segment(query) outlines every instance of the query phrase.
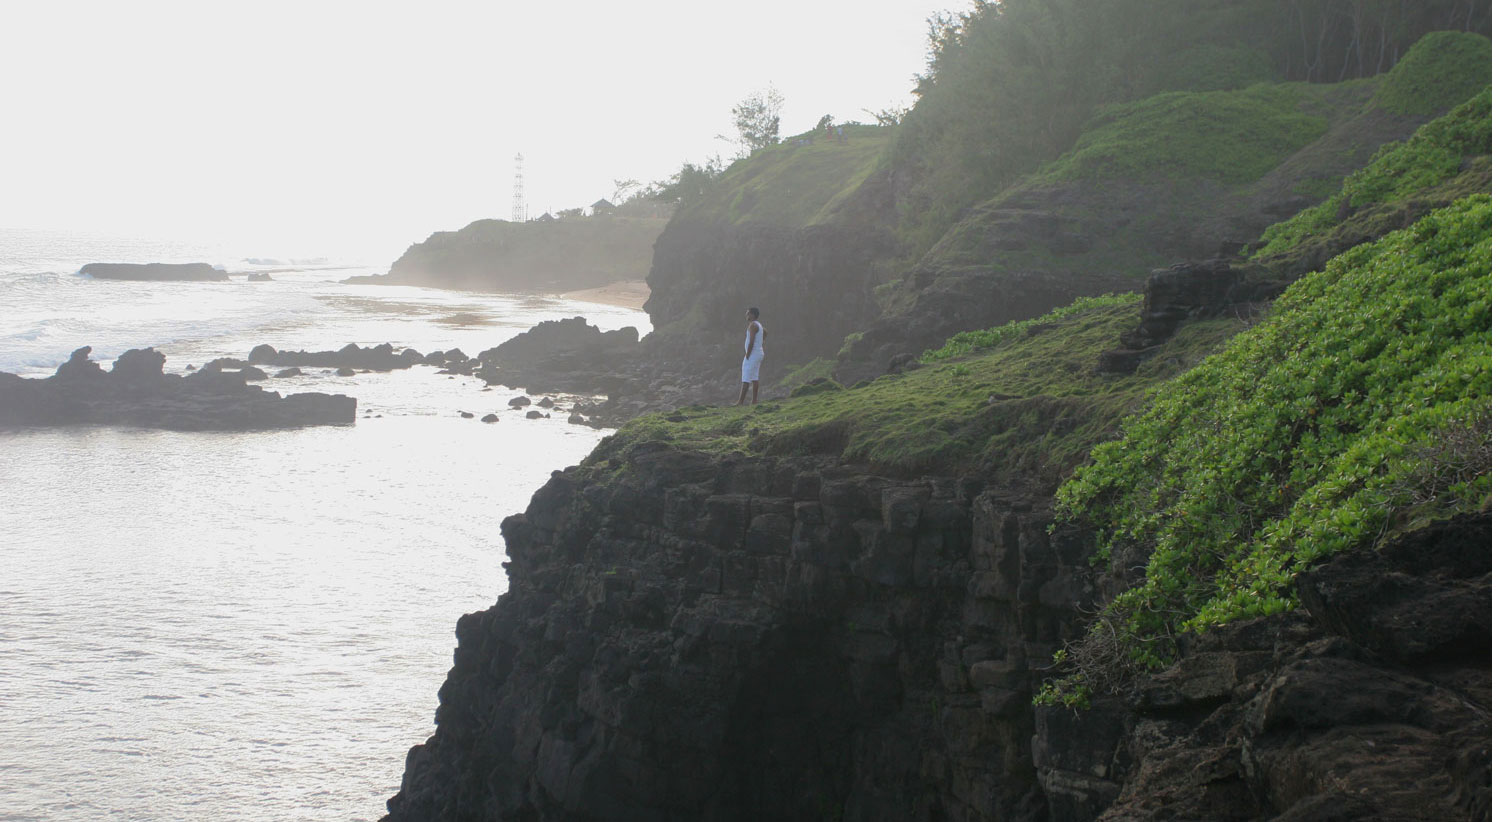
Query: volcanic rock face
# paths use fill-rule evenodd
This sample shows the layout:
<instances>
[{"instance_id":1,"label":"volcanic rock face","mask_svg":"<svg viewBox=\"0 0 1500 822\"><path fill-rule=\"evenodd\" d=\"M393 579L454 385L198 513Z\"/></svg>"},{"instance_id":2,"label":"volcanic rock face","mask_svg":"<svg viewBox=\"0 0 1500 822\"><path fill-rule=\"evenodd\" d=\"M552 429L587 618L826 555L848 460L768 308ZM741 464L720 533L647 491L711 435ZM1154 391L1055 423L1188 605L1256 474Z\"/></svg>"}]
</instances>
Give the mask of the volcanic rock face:
<instances>
[{"instance_id":1,"label":"volcanic rock face","mask_svg":"<svg viewBox=\"0 0 1500 822\"><path fill-rule=\"evenodd\" d=\"M229 274L206 263L173 264L153 263L149 264L91 263L83 266L79 272L97 279L149 281L229 281Z\"/></svg>"},{"instance_id":2,"label":"volcanic rock face","mask_svg":"<svg viewBox=\"0 0 1500 822\"><path fill-rule=\"evenodd\" d=\"M1031 685L1074 616L1073 603L1089 590L1083 538L1045 533L1046 515L963 482L885 480L805 460L713 459L646 444L630 455L628 470L613 482L599 481L600 467L557 472L523 515L505 520L511 587L494 608L461 619L455 666L442 690L437 735L410 755L401 793L390 802L391 819L694 819L859 818L1043 818L1046 804L1030 767Z\"/></svg>"},{"instance_id":3,"label":"volcanic rock face","mask_svg":"<svg viewBox=\"0 0 1500 822\"><path fill-rule=\"evenodd\" d=\"M1132 819L1388 818L1473 818L1488 805L1488 560L1475 546L1487 539L1488 522L1428 533L1426 548L1341 558L1309 575L1302 585L1313 612L1241 623L1189 643L1182 662L1083 712L1030 705L1056 648L1080 630L1081 610L1113 582L1089 565L1090 537L1061 526L1051 533L1042 497L950 479L901 480L869 476L814 458L776 460L703 456L648 442L597 464L555 473L523 514L505 520L511 587L493 608L460 619L454 666L442 688L435 736L409 754L401 792L389 801L390 820L551 819ZM1422 564L1429 555L1468 558Z\"/></svg>"},{"instance_id":4,"label":"volcanic rock face","mask_svg":"<svg viewBox=\"0 0 1500 822\"><path fill-rule=\"evenodd\" d=\"M354 423L357 403L353 397L318 393L299 393L285 397L245 383L255 369L241 371L207 367L187 377L163 374L164 355L150 348L129 350L120 356L108 373L89 358L91 347L82 347L63 363L52 378L30 379L0 372L0 424L41 426L95 423L187 430L253 429Z\"/></svg>"}]
</instances>

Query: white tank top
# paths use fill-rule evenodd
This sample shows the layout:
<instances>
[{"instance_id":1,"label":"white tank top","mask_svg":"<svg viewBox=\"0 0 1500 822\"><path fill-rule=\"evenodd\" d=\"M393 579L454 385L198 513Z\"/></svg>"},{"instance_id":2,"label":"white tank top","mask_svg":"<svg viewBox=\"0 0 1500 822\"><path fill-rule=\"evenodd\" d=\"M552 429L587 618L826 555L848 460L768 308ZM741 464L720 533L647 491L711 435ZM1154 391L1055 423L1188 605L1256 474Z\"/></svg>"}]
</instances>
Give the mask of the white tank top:
<instances>
[{"instance_id":1,"label":"white tank top","mask_svg":"<svg viewBox=\"0 0 1500 822\"><path fill-rule=\"evenodd\" d=\"M763 327L758 321L754 321L747 326L745 345L751 356L764 353L763 341L765 336ZM752 327L757 332L754 336L754 347L750 348L752 343L751 336L751 331Z\"/></svg>"}]
</instances>

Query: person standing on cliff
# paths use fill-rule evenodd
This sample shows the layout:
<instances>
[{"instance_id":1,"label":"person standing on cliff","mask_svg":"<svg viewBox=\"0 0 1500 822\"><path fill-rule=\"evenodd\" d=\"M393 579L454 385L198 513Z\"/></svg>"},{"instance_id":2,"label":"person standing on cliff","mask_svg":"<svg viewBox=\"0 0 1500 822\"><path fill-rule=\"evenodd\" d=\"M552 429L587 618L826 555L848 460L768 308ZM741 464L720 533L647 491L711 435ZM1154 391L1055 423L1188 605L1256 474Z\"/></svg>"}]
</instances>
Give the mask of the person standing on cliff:
<instances>
[{"instance_id":1,"label":"person standing on cliff","mask_svg":"<svg viewBox=\"0 0 1500 822\"><path fill-rule=\"evenodd\" d=\"M765 329L759 321L760 310L751 306L746 313L747 326L742 371L742 385L737 405L743 405L748 391L753 406L758 400L760 366L764 356L764 347Z\"/></svg>"}]
</instances>

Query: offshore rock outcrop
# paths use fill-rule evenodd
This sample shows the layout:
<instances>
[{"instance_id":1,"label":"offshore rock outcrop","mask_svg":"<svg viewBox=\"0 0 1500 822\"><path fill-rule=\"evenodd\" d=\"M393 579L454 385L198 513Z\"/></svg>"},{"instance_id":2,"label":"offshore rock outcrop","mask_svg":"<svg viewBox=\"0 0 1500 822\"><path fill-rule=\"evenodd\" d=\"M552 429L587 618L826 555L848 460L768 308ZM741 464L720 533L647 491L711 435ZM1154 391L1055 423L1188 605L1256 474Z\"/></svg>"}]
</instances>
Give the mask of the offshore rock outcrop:
<instances>
[{"instance_id":1,"label":"offshore rock outcrop","mask_svg":"<svg viewBox=\"0 0 1500 822\"><path fill-rule=\"evenodd\" d=\"M945 478L913 480L875 477L827 459L712 457L645 442L623 455L555 473L524 513L505 520L510 587L493 608L461 618L453 668L441 690L436 735L410 752L400 793L389 801L390 821L510 819L1136 819L1488 818L1488 553L1488 519L1436 526L1383 554L1344 556L1303 579L1307 612L1236 625L1189 643L1181 663L1084 712L1031 706L1055 649L1081 629L1081 609L1119 581L1089 565L1090 537L1066 527L1049 530L1048 495Z\"/></svg>"},{"instance_id":2,"label":"offshore rock outcrop","mask_svg":"<svg viewBox=\"0 0 1500 822\"><path fill-rule=\"evenodd\" d=\"M599 394L617 391L625 385L623 372L632 365L639 354L639 334L635 328L629 327L607 332L589 324L582 316L569 319L545 321L493 348L480 352L476 358L484 365L475 373L489 385L501 384L527 389Z\"/></svg>"},{"instance_id":3,"label":"offshore rock outcrop","mask_svg":"<svg viewBox=\"0 0 1500 822\"><path fill-rule=\"evenodd\" d=\"M161 263L139 264L112 263L90 263L83 266L79 273L98 279L146 281L229 281L229 274L206 263L168 264Z\"/></svg>"},{"instance_id":4,"label":"offshore rock outcrop","mask_svg":"<svg viewBox=\"0 0 1500 822\"><path fill-rule=\"evenodd\" d=\"M443 364L442 354L436 354L425 357L414 349L406 348L398 354L390 342L366 348L351 343L336 351L279 351L268 344L256 345L249 354L247 361L250 365L265 365L281 367L315 367L361 369L376 371L388 371L408 368L418 363Z\"/></svg>"},{"instance_id":5,"label":"offshore rock outcrop","mask_svg":"<svg viewBox=\"0 0 1500 822\"><path fill-rule=\"evenodd\" d=\"M126 350L107 372L88 357L92 349L86 346L73 352L51 378L31 379L0 372L0 424L38 426L81 424L117 424L180 430L258 429L354 423L357 403L353 397L305 392L286 396L245 383L255 377L254 369L206 368L187 377L163 374L165 356L151 348Z\"/></svg>"}]
</instances>

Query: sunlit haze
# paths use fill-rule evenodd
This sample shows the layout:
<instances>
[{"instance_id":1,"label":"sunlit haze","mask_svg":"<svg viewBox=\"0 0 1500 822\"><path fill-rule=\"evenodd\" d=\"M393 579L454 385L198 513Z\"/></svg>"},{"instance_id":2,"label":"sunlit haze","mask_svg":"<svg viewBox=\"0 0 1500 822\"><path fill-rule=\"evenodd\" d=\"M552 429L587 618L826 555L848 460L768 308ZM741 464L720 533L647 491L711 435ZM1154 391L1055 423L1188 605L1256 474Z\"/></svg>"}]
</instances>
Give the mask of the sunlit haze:
<instances>
[{"instance_id":1,"label":"sunlit haze","mask_svg":"<svg viewBox=\"0 0 1500 822\"><path fill-rule=\"evenodd\" d=\"M429 3L283 2L59 2L8 7L0 35L0 101L6 120L0 175L0 226L219 242L262 254L341 251L387 260L434 230L454 229L480 217L510 217L515 154L525 154L526 204L533 215L614 196L614 180L666 178L685 162L732 156L730 107L771 84L784 96L782 135L810 129L825 112L840 120L873 121L867 111L909 105L913 76L924 67L926 20L944 0L899 0L874 5L853 0L780 0L751 4L573 2L569 4L452 1Z\"/></svg>"}]
</instances>

